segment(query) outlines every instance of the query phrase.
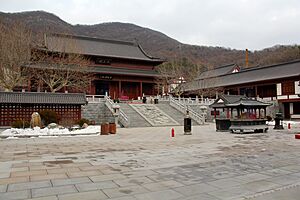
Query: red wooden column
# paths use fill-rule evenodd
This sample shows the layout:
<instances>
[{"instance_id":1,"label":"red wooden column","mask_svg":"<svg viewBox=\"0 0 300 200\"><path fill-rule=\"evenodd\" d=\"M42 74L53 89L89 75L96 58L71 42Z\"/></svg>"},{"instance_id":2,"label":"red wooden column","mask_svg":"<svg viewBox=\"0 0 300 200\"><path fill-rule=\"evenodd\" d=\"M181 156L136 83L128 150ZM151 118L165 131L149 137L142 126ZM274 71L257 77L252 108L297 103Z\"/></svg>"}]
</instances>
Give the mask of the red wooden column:
<instances>
[{"instance_id":1,"label":"red wooden column","mask_svg":"<svg viewBox=\"0 0 300 200\"><path fill-rule=\"evenodd\" d=\"M139 96L142 97L143 93L142 81L141 83L140 81L140 92Z\"/></svg>"},{"instance_id":2,"label":"red wooden column","mask_svg":"<svg viewBox=\"0 0 300 200\"><path fill-rule=\"evenodd\" d=\"M121 92L122 92L121 88L122 86L121 81L119 81L119 99L122 95Z\"/></svg>"}]
</instances>

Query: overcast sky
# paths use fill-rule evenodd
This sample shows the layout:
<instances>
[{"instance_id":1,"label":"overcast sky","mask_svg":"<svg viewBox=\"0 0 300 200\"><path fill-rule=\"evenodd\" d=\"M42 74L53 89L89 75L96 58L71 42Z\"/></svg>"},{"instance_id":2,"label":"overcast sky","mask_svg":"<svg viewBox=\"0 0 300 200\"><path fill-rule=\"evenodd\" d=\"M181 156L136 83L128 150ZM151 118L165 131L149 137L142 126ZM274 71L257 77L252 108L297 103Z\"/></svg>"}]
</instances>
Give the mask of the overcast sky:
<instances>
[{"instance_id":1,"label":"overcast sky","mask_svg":"<svg viewBox=\"0 0 300 200\"><path fill-rule=\"evenodd\" d=\"M72 24L94 24L106 22L126 22L153 29L161 32L181 42L190 44L212 46L219 46L240 49L258 50L280 44L300 44L300 0L0 0L0 11L5 12L14 12L38 10L42 10L53 13L65 21Z\"/></svg>"}]
</instances>

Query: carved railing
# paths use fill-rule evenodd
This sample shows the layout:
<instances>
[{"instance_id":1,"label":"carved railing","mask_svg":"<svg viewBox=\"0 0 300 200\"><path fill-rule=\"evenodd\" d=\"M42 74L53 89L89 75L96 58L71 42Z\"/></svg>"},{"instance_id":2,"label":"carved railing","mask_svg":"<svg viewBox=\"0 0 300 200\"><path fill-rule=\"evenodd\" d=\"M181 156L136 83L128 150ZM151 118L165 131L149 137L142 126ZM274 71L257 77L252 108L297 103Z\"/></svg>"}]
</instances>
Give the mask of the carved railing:
<instances>
[{"instance_id":1,"label":"carved railing","mask_svg":"<svg viewBox=\"0 0 300 200\"><path fill-rule=\"evenodd\" d=\"M109 96L105 96L104 99L105 97L105 103L106 107L110 110L112 114L114 114L114 110L113 107L114 103L110 98Z\"/></svg>"},{"instance_id":2,"label":"carved railing","mask_svg":"<svg viewBox=\"0 0 300 200\"><path fill-rule=\"evenodd\" d=\"M86 99L88 102L89 103L97 103L102 101L105 100L105 95L86 95Z\"/></svg>"},{"instance_id":3,"label":"carved railing","mask_svg":"<svg viewBox=\"0 0 300 200\"><path fill-rule=\"evenodd\" d=\"M129 120L128 116L120 109L119 110L120 106L116 104L111 100L109 96L106 96L104 97L106 101L105 100L105 104L107 107L116 118L117 116L117 122L118 122L125 127L128 127L130 123ZM115 110L117 106L118 107L118 111L117 114Z\"/></svg>"},{"instance_id":4,"label":"carved railing","mask_svg":"<svg viewBox=\"0 0 300 200\"><path fill-rule=\"evenodd\" d=\"M130 123L128 116L120 109L119 117L118 120L125 128L129 127Z\"/></svg>"},{"instance_id":5,"label":"carved railing","mask_svg":"<svg viewBox=\"0 0 300 200\"><path fill-rule=\"evenodd\" d=\"M175 100L182 103L182 104L189 105L198 105L202 106L200 105L208 106L212 104L213 102L214 104L215 99L203 98L197 98L199 97L193 98L176 97L171 96L173 95L169 95L167 96L159 96L159 101L170 101L170 97L171 97Z\"/></svg>"},{"instance_id":6,"label":"carved railing","mask_svg":"<svg viewBox=\"0 0 300 200\"><path fill-rule=\"evenodd\" d=\"M198 113L193 110L189 109L188 108L188 105L184 104L181 102L175 99L171 96L169 96L169 98L170 106L171 106L179 111L185 115L188 109L189 110L189 116L199 124L204 124L205 122L205 114L203 113Z\"/></svg>"}]
</instances>

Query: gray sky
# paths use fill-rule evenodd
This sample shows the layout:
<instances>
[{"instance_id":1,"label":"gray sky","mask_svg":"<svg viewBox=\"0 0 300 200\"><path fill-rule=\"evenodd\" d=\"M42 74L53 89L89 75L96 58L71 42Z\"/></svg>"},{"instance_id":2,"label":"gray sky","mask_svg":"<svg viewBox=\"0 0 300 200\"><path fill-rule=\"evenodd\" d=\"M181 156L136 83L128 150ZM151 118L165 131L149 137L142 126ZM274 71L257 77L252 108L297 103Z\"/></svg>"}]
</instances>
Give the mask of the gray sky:
<instances>
[{"instance_id":1,"label":"gray sky","mask_svg":"<svg viewBox=\"0 0 300 200\"><path fill-rule=\"evenodd\" d=\"M0 0L0 11L5 12L16 12L23 11L42 10L56 14L65 21L72 24L94 24L106 22L126 22L153 29L162 32L171 37L184 43L199 45L214 46L220 46L238 49L243 49L247 48L253 50L261 49L279 44L300 44L300 0Z\"/></svg>"}]
</instances>

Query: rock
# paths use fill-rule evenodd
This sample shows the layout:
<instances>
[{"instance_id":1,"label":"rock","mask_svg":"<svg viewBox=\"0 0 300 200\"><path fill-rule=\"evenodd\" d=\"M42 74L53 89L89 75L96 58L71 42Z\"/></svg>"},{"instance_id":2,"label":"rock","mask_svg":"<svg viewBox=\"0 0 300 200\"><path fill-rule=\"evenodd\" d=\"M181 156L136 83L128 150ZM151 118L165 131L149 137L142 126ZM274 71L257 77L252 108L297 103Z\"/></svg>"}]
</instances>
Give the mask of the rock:
<instances>
[{"instance_id":1,"label":"rock","mask_svg":"<svg viewBox=\"0 0 300 200\"><path fill-rule=\"evenodd\" d=\"M34 112L31 116L30 126L33 128L36 127L42 127L42 125L41 118L38 112Z\"/></svg>"},{"instance_id":2,"label":"rock","mask_svg":"<svg viewBox=\"0 0 300 200\"><path fill-rule=\"evenodd\" d=\"M88 126L87 122L86 124L85 122L82 126L82 128L87 128Z\"/></svg>"},{"instance_id":3,"label":"rock","mask_svg":"<svg viewBox=\"0 0 300 200\"><path fill-rule=\"evenodd\" d=\"M59 124L57 128L62 129L64 129L64 127L60 125Z\"/></svg>"},{"instance_id":4,"label":"rock","mask_svg":"<svg viewBox=\"0 0 300 200\"><path fill-rule=\"evenodd\" d=\"M58 128L58 125L55 123L50 123L47 127L50 129Z\"/></svg>"}]
</instances>

